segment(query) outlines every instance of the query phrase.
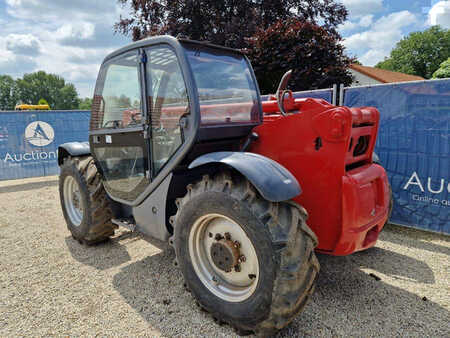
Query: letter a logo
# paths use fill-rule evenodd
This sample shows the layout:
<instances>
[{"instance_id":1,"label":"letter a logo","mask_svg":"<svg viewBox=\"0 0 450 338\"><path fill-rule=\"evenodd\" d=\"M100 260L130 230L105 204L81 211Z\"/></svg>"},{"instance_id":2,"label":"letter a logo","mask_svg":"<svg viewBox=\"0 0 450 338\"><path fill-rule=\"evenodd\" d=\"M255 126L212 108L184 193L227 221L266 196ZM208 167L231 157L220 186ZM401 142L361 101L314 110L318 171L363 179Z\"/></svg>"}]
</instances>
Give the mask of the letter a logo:
<instances>
[{"instance_id":1,"label":"letter a logo","mask_svg":"<svg viewBox=\"0 0 450 338\"><path fill-rule=\"evenodd\" d=\"M50 124L42 121L36 121L31 123L26 127L25 132L25 139L31 144L35 146L46 146L53 142L54 138L54 131Z\"/></svg>"}]
</instances>

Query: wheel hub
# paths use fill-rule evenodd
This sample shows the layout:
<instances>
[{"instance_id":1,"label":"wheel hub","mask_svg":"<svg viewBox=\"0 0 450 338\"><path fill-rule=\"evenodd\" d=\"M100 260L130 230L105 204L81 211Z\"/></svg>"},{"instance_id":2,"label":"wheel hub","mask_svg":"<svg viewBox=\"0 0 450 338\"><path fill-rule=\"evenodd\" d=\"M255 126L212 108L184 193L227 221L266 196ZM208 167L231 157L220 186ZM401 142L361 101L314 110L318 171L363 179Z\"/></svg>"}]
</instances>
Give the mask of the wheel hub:
<instances>
[{"instance_id":1,"label":"wheel hub","mask_svg":"<svg viewBox=\"0 0 450 338\"><path fill-rule=\"evenodd\" d=\"M74 192L72 197L73 201L73 204L76 209L80 210L80 204L79 197L77 193L78 192Z\"/></svg>"},{"instance_id":2,"label":"wheel hub","mask_svg":"<svg viewBox=\"0 0 450 338\"><path fill-rule=\"evenodd\" d=\"M216 296L229 302L240 302L248 298L255 290L258 284L259 276L259 266L258 257L253 244L240 225L224 215L212 213L200 217L193 223L189 238L189 252L193 267L197 275L204 285Z\"/></svg>"},{"instance_id":3,"label":"wheel hub","mask_svg":"<svg viewBox=\"0 0 450 338\"><path fill-rule=\"evenodd\" d=\"M229 240L225 240L221 239L211 245L211 249L210 249L212 260L216 267L223 271L227 272L231 272L232 268L238 264L238 260L240 255L238 247L237 249L233 242Z\"/></svg>"}]
</instances>

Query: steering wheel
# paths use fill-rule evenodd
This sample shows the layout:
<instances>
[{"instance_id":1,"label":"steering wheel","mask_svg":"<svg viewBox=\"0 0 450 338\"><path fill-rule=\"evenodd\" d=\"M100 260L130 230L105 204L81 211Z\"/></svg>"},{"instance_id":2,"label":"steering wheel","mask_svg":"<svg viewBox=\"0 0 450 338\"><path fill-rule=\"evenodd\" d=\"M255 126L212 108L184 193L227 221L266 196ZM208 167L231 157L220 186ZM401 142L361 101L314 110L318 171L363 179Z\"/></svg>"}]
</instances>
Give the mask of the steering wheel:
<instances>
[{"instance_id":1,"label":"steering wheel","mask_svg":"<svg viewBox=\"0 0 450 338\"><path fill-rule=\"evenodd\" d=\"M112 124L111 128L120 128L122 126L123 122L122 120L110 120L105 123L104 123L102 127L104 128L108 128L109 125Z\"/></svg>"}]
</instances>

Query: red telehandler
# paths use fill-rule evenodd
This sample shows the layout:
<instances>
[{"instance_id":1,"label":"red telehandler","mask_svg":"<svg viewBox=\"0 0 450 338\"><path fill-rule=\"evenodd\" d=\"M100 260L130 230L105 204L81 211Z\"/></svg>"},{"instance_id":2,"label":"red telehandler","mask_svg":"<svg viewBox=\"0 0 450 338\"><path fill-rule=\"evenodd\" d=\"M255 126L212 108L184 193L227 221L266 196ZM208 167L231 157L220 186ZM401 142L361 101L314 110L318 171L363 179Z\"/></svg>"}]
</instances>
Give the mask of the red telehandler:
<instances>
[{"instance_id":1,"label":"red telehandler","mask_svg":"<svg viewBox=\"0 0 450 338\"><path fill-rule=\"evenodd\" d=\"M385 170L372 160L380 113L374 108L339 108L319 99L297 99L286 89L289 73L284 77L276 94L262 102L250 61L239 51L202 42L163 36L141 40L108 55L101 66L95 88L88 143L73 142L60 145L57 156L60 166L60 199L67 225L73 237L81 243L92 244L107 240L118 226L170 243L176 251L175 264L179 266L189 289L201 307L221 321L229 323L241 333L254 332L263 335L271 334L287 325L304 307L313 291L320 267L314 251L334 255L345 255L374 246L389 214L390 190Z\"/></svg>"}]
</instances>

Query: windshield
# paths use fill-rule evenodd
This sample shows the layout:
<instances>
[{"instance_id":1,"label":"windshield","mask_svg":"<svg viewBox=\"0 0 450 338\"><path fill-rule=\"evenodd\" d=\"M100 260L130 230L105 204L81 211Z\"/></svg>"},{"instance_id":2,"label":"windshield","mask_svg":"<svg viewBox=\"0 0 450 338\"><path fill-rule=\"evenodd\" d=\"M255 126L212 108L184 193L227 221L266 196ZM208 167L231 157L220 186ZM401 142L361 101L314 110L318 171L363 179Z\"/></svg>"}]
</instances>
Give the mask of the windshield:
<instances>
[{"instance_id":1,"label":"windshield","mask_svg":"<svg viewBox=\"0 0 450 338\"><path fill-rule=\"evenodd\" d=\"M202 46L189 45L186 51L198 90L200 104L201 120L202 124L257 122L259 121L260 108L258 100L257 91L248 63L244 56L220 49L207 48Z\"/></svg>"}]
</instances>

